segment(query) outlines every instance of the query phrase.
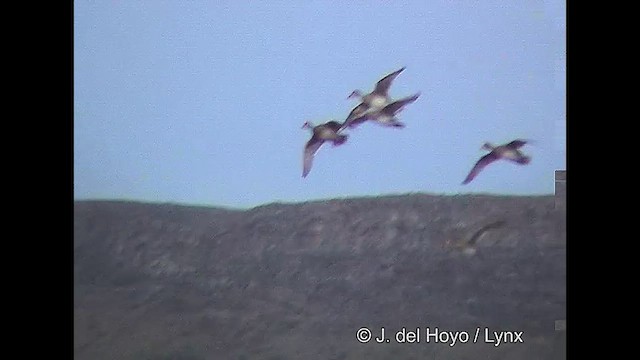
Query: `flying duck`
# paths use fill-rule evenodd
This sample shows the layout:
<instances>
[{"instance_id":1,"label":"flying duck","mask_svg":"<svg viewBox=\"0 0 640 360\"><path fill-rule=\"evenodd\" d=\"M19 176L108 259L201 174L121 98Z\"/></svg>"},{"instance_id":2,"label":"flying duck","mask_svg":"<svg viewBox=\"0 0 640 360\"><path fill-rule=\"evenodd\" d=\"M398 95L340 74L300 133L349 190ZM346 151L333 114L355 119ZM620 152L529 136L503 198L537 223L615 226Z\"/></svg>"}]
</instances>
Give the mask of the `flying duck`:
<instances>
[{"instance_id":1,"label":"flying duck","mask_svg":"<svg viewBox=\"0 0 640 360\"><path fill-rule=\"evenodd\" d=\"M374 121L383 126L402 128L402 127L406 126L396 118L396 115L403 110L405 106L419 99L420 93L413 94L414 95L394 101L378 110L368 107L362 103L354 108L347 117L342 126L344 128L348 127L353 128L368 120Z\"/></svg>"},{"instance_id":2,"label":"flying duck","mask_svg":"<svg viewBox=\"0 0 640 360\"><path fill-rule=\"evenodd\" d=\"M451 240L453 239L447 239L445 242L444 247L451 249L457 250L467 255L473 255L477 252L476 245L479 239L486 233L491 230L497 229L503 227L507 222L503 220L498 220L493 222L492 222L485 225L472 234L469 239L463 239L456 241Z\"/></svg>"},{"instance_id":3,"label":"flying duck","mask_svg":"<svg viewBox=\"0 0 640 360\"><path fill-rule=\"evenodd\" d=\"M343 144L347 139L349 135L339 134L342 128L342 124L336 121L331 121L315 126L311 122L307 121L303 124L302 129L310 129L312 132L312 136L305 146L303 156L303 170L302 177L306 177L310 171L312 166L315 153L317 152L324 142L328 141L332 142L333 146L338 146Z\"/></svg>"},{"instance_id":4,"label":"flying duck","mask_svg":"<svg viewBox=\"0 0 640 360\"><path fill-rule=\"evenodd\" d=\"M484 168L495 161L502 159L511 161L521 165L525 165L529 163L531 159L530 157L523 154L519 149L529 141L525 140L517 139L506 144L495 146L487 142L483 145L481 149L491 151L479 159L463 182L461 183L464 185L472 181L478 174Z\"/></svg>"},{"instance_id":5,"label":"flying duck","mask_svg":"<svg viewBox=\"0 0 640 360\"><path fill-rule=\"evenodd\" d=\"M393 81L405 68L404 66L398 70L387 75L377 82L374 89L371 93L365 95L359 90L354 90L347 98L357 97L361 98L361 103L365 106L379 109L390 103L391 99L388 94L388 91Z\"/></svg>"}]
</instances>

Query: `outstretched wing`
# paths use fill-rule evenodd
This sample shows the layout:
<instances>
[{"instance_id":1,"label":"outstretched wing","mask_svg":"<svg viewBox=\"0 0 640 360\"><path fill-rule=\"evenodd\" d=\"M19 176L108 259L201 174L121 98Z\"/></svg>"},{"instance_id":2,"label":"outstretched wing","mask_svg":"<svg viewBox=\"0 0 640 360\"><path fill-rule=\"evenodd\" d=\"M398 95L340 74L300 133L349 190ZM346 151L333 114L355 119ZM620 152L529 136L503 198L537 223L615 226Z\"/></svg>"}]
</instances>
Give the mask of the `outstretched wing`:
<instances>
[{"instance_id":1,"label":"outstretched wing","mask_svg":"<svg viewBox=\"0 0 640 360\"><path fill-rule=\"evenodd\" d=\"M405 68L406 67L402 67L402 68L384 77L376 83L376 84L375 88L373 92L377 94L383 95L387 95L389 89L393 81Z\"/></svg>"},{"instance_id":2,"label":"outstretched wing","mask_svg":"<svg viewBox=\"0 0 640 360\"><path fill-rule=\"evenodd\" d=\"M405 106L411 103L412 103L418 99L421 93L420 92L413 95L393 102L384 107L381 111L390 115L393 115L400 111Z\"/></svg>"},{"instance_id":3,"label":"outstretched wing","mask_svg":"<svg viewBox=\"0 0 640 360\"><path fill-rule=\"evenodd\" d=\"M483 235L490 230L496 229L501 227L505 225L506 221L502 220L498 220L498 221L493 222L486 225L481 228L475 232L469 240L468 243L470 245L474 245L478 240Z\"/></svg>"},{"instance_id":4,"label":"outstretched wing","mask_svg":"<svg viewBox=\"0 0 640 360\"><path fill-rule=\"evenodd\" d=\"M369 113L366 111L369 109L368 105L364 103L360 103L360 104L353 108L342 125L341 130L349 127L353 128L369 119Z\"/></svg>"},{"instance_id":5,"label":"outstretched wing","mask_svg":"<svg viewBox=\"0 0 640 360\"><path fill-rule=\"evenodd\" d=\"M334 120L332 120L323 124L323 126L333 131L337 132L341 130L344 124Z\"/></svg>"},{"instance_id":6,"label":"outstretched wing","mask_svg":"<svg viewBox=\"0 0 640 360\"><path fill-rule=\"evenodd\" d=\"M498 159L498 157L493 151L478 160L468 175L462 183L464 185L465 185L472 181L478 174L483 169L488 165Z\"/></svg>"},{"instance_id":7,"label":"outstretched wing","mask_svg":"<svg viewBox=\"0 0 640 360\"><path fill-rule=\"evenodd\" d=\"M512 149L518 149L528 143L528 141L527 140L517 139L516 140L509 142L511 143L506 144L506 147L508 147Z\"/></svg>"},{"instance_id":8,"label":"outstretched wing","mask_svg":"<svg viewBox=\"0 0 640 360\"><path fill-rule=\"evenodd\" d=\"M303 156L303 170L302 177L306 177L312 168L314 156L315 154L324 142L324 141L319 139L315 137L313 137L306 143Z\"/></svg>"}]
</instances>

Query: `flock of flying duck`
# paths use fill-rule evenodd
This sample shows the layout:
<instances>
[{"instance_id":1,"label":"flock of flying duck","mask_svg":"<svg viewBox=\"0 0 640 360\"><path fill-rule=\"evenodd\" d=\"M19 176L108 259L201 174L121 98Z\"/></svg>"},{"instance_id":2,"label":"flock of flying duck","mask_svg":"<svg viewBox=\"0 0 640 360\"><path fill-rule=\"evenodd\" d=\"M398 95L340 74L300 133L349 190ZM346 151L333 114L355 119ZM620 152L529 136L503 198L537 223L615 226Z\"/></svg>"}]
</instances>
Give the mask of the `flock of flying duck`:
<instances>
[{"instance_id":1,"label":"flock of flying duck","mask_svg":"<svg viewBox=\"0 0 640 360\"><path fill-rule=\"evenodd\" d=\"M358 90L353 91L347 98L359 97L362 101L349 114L343 123L334 120L314 126L311 122L307 121L303 124L302 129L311 129L312 137L305 145L303 157L303 170L302 177L306 177L310 172L315 154L325 142L329 142L334 146L342 145L347 141L348 135L341 133L347 129L352 129L367 121L372 121L380 125L388 127L402 128L406 126L397 118L397 114L401 112L405 106L414 102L419 98L421 92L394 101L388 94L390 86L394 80L406 67L402 67L398 70L387 75L377 82L372 92L365 94ZM521 153L520 148L526 144L527 140L517 139L508 143L496 146L486 142L481 148L490 152L478 160L465 179L462 184L467 184L473 180L481 170L495 161L503 159L522 165L528 164L532 158Z\"/></svg>"}]
</instances>

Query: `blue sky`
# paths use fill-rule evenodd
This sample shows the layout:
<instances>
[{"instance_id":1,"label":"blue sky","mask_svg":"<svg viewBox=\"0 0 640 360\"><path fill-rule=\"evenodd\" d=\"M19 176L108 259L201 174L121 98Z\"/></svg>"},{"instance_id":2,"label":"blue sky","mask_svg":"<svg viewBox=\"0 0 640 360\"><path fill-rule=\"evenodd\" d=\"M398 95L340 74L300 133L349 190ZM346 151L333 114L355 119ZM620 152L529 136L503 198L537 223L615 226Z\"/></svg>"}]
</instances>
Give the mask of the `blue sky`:
<instances>
[{"instance_id":1,"label":"blue sky","mask_svg":"<svg viewBox=\"0 0 640 360\"><path fill-rule=\"evenodd\" d=\"M564 1L303 1L80 1L74 1L74 198L79 199L122 199L238 207L248 207L277 201L294 202L329 198L422 192L440 194L488 193L525 195L554 193L554 170L566 168L566 22ZM377 79L406 65L391 87L390 95L396 99L421 91L421 97L399 114L405 129L383 128L371 122L348 132L349 140L341 147L322 146L309 176L302 179L302 150L311 133L300 128L307 119L319 124L332 119L343 121L358 101L346 97L355 89L371 91ZM527 167L505 162L491 164L469 185L459 185L483 153L480 148L485 141L501 144L517 138L533 139L535 143L522 148L533 160Z\"/></svg>"}]
</instances>

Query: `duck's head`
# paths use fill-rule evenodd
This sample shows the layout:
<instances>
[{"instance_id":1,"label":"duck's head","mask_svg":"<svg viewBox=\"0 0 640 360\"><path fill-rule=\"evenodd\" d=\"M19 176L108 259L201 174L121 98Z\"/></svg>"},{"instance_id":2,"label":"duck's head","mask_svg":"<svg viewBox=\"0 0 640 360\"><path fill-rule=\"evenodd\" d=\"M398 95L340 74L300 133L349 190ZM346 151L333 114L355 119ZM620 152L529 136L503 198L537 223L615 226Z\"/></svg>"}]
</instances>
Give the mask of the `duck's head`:
<instances>
[{"instance_id":1,"label":"duck's head","mask_svg":"<svg viewBox=\"0 0 640 360\"><path fill-rule=\"evenodd\" d=\"M302 125L301 129L313 129L313 124L309 121L304 121L306 122Z\"/></svg>"},{"instance_id":2,"label":"duck's head","mask_svg":"<svg viewBox=\"0 0 640 360\"><path fill-rule=\"evenodd\" d=\"M495 148L495 146L489 142L485 142L480 149L480 150L484 150L491 151Z\"/></svg>"},{"instance_id":3,"label":"duck's head","mask_svg":"<svg viewBox=\"0 0 640 360\"><path fill-rule=\"evenodd\" d=\"M449 237L441 244L441 248L446 249L452 249L459 248L461 244L460 241L455 239L456 238Z\"/></svg>"},{"instance_id":4,"label":"duck's head","mask_svg":"<svg viewBox=\"0 0 640 360\"><path fill-rule=\"evenodd\" d=\"M361 90L355 90L346 98L349 99L356 97L362 98L363 95L362 94L360 91Z\"/></svg>"}]
</instances>

